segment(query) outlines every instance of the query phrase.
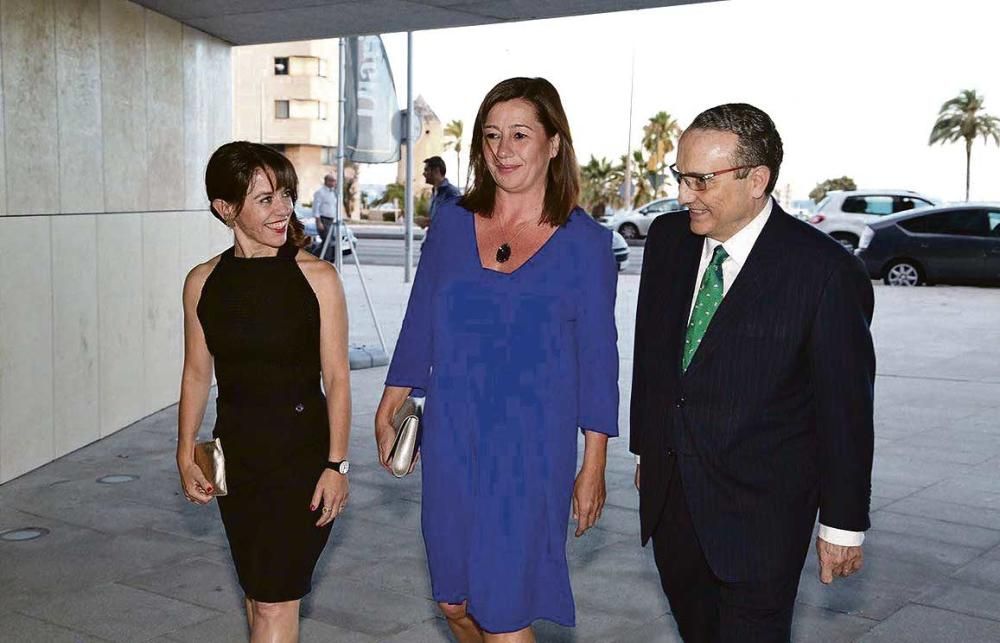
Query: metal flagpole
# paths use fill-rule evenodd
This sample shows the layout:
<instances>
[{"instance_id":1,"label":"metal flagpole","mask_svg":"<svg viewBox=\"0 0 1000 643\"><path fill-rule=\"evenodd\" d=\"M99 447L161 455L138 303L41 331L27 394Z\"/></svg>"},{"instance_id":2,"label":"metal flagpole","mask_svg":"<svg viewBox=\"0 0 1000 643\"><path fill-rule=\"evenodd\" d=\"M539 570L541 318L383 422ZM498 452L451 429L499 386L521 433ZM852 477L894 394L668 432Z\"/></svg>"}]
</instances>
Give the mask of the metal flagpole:
<instances>
[{"instance_id":1,"label":"metal flagpole","mask_svg":"<svg viewBox=\"0 0 1000 643\"><path fill-rule=\"evenodd\" d=\"M412 32L407 32L407 105L405 129L406 135L406 171L404 223L405 254L404 265L404 283L409 283L411 279L413 248L413 208L414 204L413 191L413 130L414 107L413 96L413 59Z\"/></svg>"},{"instance_id":2,"label":"metal flagpole","mask_svg":"<svg viewBox=\"0 0 1000 643\"><path fill-rule=\"evenodd\" d=\"M345 114L346 90L346 67L345 44L344 38L340 38L338 47L339 53L339 63L338 124L337 161L337 207L333 217L333 224L332 229L327 230L319 256L325 260L332 236L335 253L334 263L338 272L342 274L343 263L342 256L342 227L344 166ZM318 225L319 213L315 211L316 204L314 204L314 214Z\"/></svg>"},{"instance_id":3,"label":"metal flagpole","mask_svg":"<svg viewBox=\"0 0 1000 643\"><path fill-rule=\"evenodd\" d=\"M345 135L346 69L345 42L344 37L338 40L339 46L339 74L338 129L337 160L338 164L337 195L337 209L334 228L335 232L334 246L335 250L335 263L338 273L342 273L343 264L341 243L342 239L342 221L345 210L343 201L344 187L344 165L345 161L344 142Z\"/></svg>"},{"instance_id":4,"label":"metal flagpole","mask_svg":"<svg viewBox=\"0 0 1000 643\"><path fill-rule=\"evenodd\" d=\"M632 156L631 141L633 114L634 80L634 69L635 49L633 44L630 81L629 115L628 120L628 133L627 150L625 168L625 192L624 196L626 209L632 209Z\"/></svg>"}]
</instances>

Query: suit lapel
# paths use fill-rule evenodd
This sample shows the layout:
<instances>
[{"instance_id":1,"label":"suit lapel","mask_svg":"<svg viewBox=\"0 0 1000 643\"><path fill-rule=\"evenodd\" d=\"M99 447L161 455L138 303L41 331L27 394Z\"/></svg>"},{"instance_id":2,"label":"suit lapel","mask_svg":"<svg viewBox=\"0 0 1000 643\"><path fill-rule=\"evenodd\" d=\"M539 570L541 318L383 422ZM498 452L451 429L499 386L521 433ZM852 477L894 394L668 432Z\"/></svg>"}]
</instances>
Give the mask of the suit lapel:
<instances>
[{"instance_id":1,"label":"suit lapel","mask_svg":"<svg viewBox=\"0 0 1000 643\"><path fill-rule=\"evenodd\" d=\"M720 304L686 373L689 374L704 362L748 312L761 295L771 270L780 257L781 247L779 229L782 222L779 217L786 215L775 205L769 218L760 234L739 274Z\"/></svg>"}]
</instances>

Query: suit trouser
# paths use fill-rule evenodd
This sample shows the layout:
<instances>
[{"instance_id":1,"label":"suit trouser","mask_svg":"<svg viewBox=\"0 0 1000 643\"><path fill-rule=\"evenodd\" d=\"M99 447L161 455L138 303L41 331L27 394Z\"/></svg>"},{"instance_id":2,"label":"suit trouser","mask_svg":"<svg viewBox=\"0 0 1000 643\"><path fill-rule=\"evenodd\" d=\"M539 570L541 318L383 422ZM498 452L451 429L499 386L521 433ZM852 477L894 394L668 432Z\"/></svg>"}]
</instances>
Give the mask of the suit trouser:
<instances>
[{"instance_id":1,"label":"suit trouser","mask_svg":"<svg viewBox=\"0 0 1000 643\"><path fill-rule=\"evenodd\" d=\"M670 456L672 472L663 513L652 536L655 559L662 585L682 637L686 643L773 643L790 641L793 608L799 581L798 574L768 581L731 583L724 582L715 576L707 562L694 529L683 490L676 456Z\"/></svg>"}]
</instances>

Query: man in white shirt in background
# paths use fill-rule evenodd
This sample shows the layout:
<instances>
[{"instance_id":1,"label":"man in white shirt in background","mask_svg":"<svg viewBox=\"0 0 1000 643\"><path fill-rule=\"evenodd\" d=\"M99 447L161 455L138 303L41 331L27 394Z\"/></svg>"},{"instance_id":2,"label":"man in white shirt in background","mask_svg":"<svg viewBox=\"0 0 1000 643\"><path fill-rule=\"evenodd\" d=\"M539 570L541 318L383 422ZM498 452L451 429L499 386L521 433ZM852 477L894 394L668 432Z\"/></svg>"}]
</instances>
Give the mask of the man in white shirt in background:
<instances>
[{"instance_id":1,"label":"man in white shirt in background","mask_svg":"<svg viewBox=\"0 0 1000 643\"><path fill-rule=\"evenodd\" d=\"M317 230L324 241L328 231L333 229L333 224L339 205L339 198L337 178L334 174L327 174L324 178L324 184L314 192L312 210L316 220ZM334 248L334 240L331 240L329 248Z\"/></svg>"}]
</instances>

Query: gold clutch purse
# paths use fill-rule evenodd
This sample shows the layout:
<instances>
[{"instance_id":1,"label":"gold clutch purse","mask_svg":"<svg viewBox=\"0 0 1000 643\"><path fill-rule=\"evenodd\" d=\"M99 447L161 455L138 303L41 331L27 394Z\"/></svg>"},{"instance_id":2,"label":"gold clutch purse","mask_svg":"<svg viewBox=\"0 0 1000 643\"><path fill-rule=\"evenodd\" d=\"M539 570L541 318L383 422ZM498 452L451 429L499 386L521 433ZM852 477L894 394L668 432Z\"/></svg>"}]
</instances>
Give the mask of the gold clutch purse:
<instances>
[{"instance_id":1,"label":"gold clutch purse","mask_svg":"<svg viewBox=\"0 0 1000 643\"><path fill-rule=\"evenodd\" d=\"M392 424L395 431L395 437L388 458L389 467L393 475L398 478L402 478L408 474L419 450L424 399L420 398L407 397L400 409L395 413L392 419Z\"/></svg>"},{"instance_id":2,"label":"gold clutch purse","mask_svg":"<svg viewBox=\"0 0 1000 643\"><path fill-rule=\"evenodd\" d=\"M211 485L213 489L211 496L226 496L228 493L225 470L225 458L220 439L216 438L213 440L196 443L194 455L195 462Z\"/></svg>"}]
</instances>

